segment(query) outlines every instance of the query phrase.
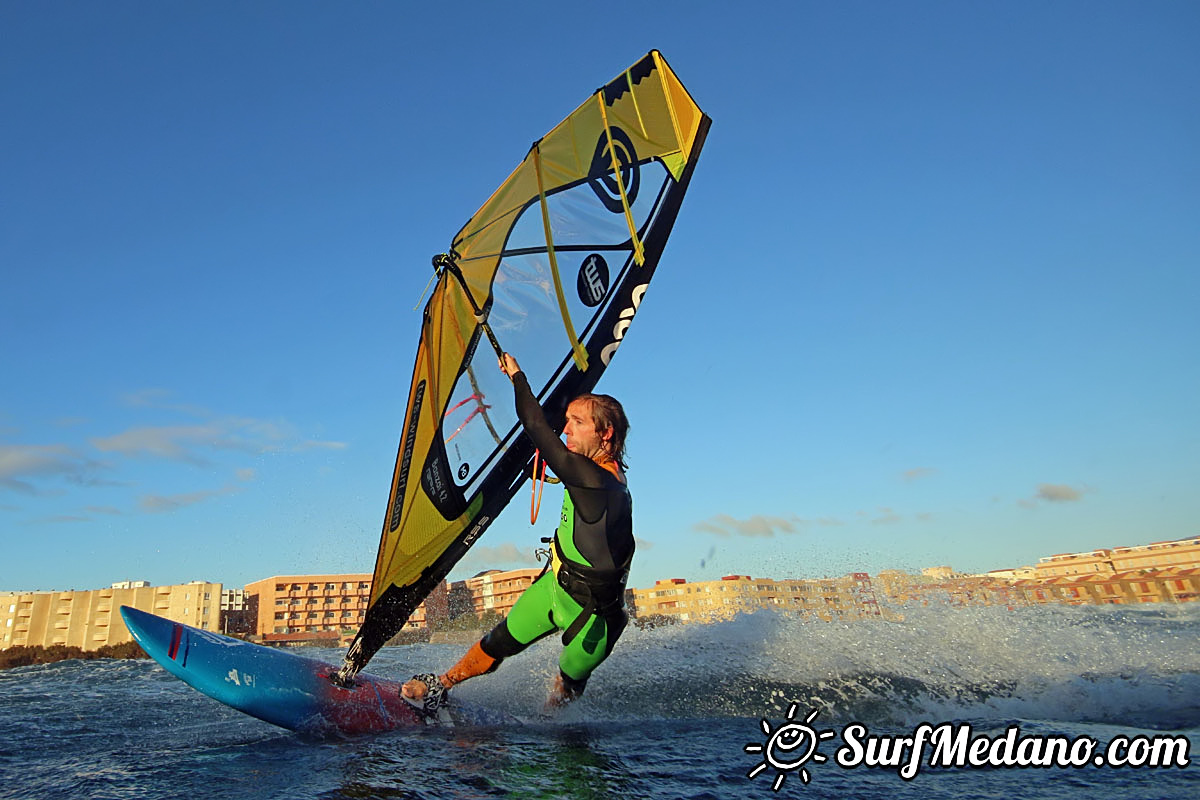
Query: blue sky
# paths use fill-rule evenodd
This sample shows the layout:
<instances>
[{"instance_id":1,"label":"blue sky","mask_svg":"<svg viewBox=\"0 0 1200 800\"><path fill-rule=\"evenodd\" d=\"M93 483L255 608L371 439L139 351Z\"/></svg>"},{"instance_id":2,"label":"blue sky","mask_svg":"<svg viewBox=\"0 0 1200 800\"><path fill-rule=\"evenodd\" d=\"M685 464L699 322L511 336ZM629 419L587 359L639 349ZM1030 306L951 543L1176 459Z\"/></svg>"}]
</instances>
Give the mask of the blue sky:
<instances>
[{"instance_id":1,"label":"blue sky","mask_svg":"<svg viewBox=\"0 0 1200 800\"><path fill-rule=\"evenodd\" d=\"M1200 276L1200 6L1190 2L730 3L482 4L457 7L394 3L7 3L0 7L0 481L0 590L90 589L128 578L168 584L201 578L237 586L272 574L371 571L387 498L431 259L540 137L596 88L653 47L661 50L715 123L651 291L601 387L627 404L638 548L632 585L667 577L810 577L945 564L970 572L1032 563L1053 553L1179 538L1199 532ZM532 564L532 546L554 526L553 510L531 529L521 494L454 575Z\"/></svg>"}]
</instances>

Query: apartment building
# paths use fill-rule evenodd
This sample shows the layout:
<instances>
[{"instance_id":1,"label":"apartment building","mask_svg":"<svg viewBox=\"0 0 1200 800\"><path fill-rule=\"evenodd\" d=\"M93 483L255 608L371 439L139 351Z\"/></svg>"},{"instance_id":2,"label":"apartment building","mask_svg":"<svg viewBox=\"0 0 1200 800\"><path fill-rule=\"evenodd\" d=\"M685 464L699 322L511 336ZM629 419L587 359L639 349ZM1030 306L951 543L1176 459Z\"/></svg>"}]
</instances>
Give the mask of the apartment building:
<instances>
[{"instance_id":1,"label":"apartment building","mask_svg":"<svg viewBox=\"0 0 1200 800\"><path fill-rule=\"evenodd\" d=\"M245 636L255 633L256 615L253 610L249 608L244 589L225 589L221 595L220 610L221 608L220 632L227 635Z\"/></svg>"},{"instance_id":2,"label":"apartment building","mask_svg":"<svg viewBox=\"0 0 1200 800\"><path fill-rule=\"evenodd\" d=\"M731 575L715 580L691 583L681 578L659 580L649 589L632 589L638 618L662 615L684 622L708 622L731 618L736 615L766 608L772 608L826 620L848 617L877 616L880 611L869 576L865 573L853 573L842 578L814 580L753 578L745 575Z\"/></svg>"},{"instance_id":3,"label":"apartment building","mask_svg":"<svg viewBox=\"0 0 1200 800\"><path fill-rule=\"evenodd\" d=\"M244 590L246 608L253 621L252 632L265 644L325 643L333 646L350 641L362 625L370 598L372 575L365 573L355 574L290 575L274 576L248 584ZM447 589L444 581L414 611L402 630L424 629L433 620L447 616Z\"/></svg>"},{"instance_id":4,"label":"apartment building","mask_svg":"<svg viewBox=\"0 0 1200 800\"><path fill-rule=\"evenodd\" d=\"M415 609L402 630L404 631L421 630L436 626L441 622L449 618L449 584L445 581L441 581Z\"/></svg>"},{"instance_id":5,"label":"apartment building","mask_svg":"<svg viewBox=\"0 0 1200 800\"><path fill-rule=\"evenodd\" d=\"M1171 541L1158 542L1140 546L1112 548L1111 556L1114 572L1168 568L1172 567L1186 569L1200 567L1200 536Z\"/></svg>"},{"instance_id":6,"label":"apartment building","mask_svg":"<svg viewBox=\"0 0 1200 800\"><path fill-rule=\"evenodd\" d=\"M1183 568L1200 567L1200 536L1177 540L1151 543L1147 545L1121 547L1077 553L1057 554L1040 559L1035 568L1036 577L1040 579L1084 575L1112 575L1122 572L1172 567Z\"/></svg>"},{"instance_id":7,"label":"apartment building","mask_svg":"<svg viewBox=\"0 0 1200 800\"><path fill-rule=\"evenodd\" d=\"M199 628L216 631L219 627L222 584L199 581L179 585L151 586L145 581L117 583L106 589L54 592L0 594L0 650L18 646L73 646L88 651L133 640L119 613L120 606L126 605Z\"/></svg>"},{"instance_id":8,"label":"apartment building","mask_svg":"<svg viewBox=\"0 0 1200 800\"><path fill-rule=\"evenodd\" d=\"M875 579L886 602L897 606L942 604L955 606L999 605L1014 606L1027 604L1023 593L1015 587L1011 576L981 575L963 575L939 569L935 571L923 570L921 575L913 575L897 570L882 570Z\"/></svg>"},{"instance_id":9,"label":"apartment building","mask_svg":"<svg viewBox=\"0 0 1200 800\"><path fill-rule=\"evenodd\" d=\"M449 612L452 617L469 612L481 617L491 610L503 618L507 615L523 592L533 583L542 572L542 568L524 568L508 571L488 570L465 580L452 583L449 588Z\"/></svg>"},{"instance_id":10,"label":"apartment building","mask_svg":"<svg viewBox=\"0 0 1200 800\"><path fill-rule=\"evenodd\" d=\"M1165 567L1156 569L1141 569L1111 573L1098 571L1088 574L1057 575L1048 577L1004 578L992 575L956 575L950 578L936 578L926 574L918 576L892 570L882 572L876 577L883 597L895 606L942 604L954 606L1004 605L1011 607L1052 603L1072 605L1097 604L1176 603L1200 600L1200 567Z\"/></svg>"},{"instance_id":11,"label":"apartment building","mask_svg":"<svg viewBox=\"0 0 1200 800\"><path fill-rule=\"evenodd\" d=\"M1035 568L1036 579L1100 574L1111 575L1114 571L1111 558L1111 549L1101 549L1082 553L1058 554L1041 558Z\"/></svg>"},{"instance_id":12,"label":"apartment building","mask_svg":"<svg viewBox=\"0 0 1200 800\"><path fill-rule=\"evenodd\" d=\"M1074 605L1092 604L1107 605L1117 604L1166 603L1192 602L1200 599L1200 567L1179 568L1169 567L1157 569L1144 569L1106 574L1019 581L1014 586L1030 604L1059 603Z\"/></svg>"},{"instance_id":13,"label":"apartment building","mask_svg":"<svg viewBox=\"0 0 1200 800\"><path fill-rule=\"evenodd\" d=\"M254 631L264 643L289 643L323 639L335 644L346 637L352 637L362 624L369 599L372 574L282 575L269 577L244 586L245 604L255 622Z\"/></svg>"},{"instance_id":14,"label":"apartment building","mask_svg":"<svg viewBox=\"0 0 1200 800\"><path fill-rule=\"evenodd\" d=\"M240 611L245 610L246 604L245 592L244 589L226 589L221 593L220 607L222 611Z\"/></svg>"}]
</instances>

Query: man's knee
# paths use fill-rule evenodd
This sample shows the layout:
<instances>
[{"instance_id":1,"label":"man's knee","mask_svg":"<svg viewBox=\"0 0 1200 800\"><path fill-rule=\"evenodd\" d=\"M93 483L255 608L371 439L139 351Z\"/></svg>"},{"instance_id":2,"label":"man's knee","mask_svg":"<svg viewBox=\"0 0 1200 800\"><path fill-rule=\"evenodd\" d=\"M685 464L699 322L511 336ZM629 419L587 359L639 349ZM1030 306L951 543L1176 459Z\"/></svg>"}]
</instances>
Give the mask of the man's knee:
<instances>
[{"instance_id":1,"label":"man's knee","mask_svg":"<svg viewBox=\"0 0 1200 800\"><path fill-rule=\"evenodd\" d=\"M508 629L506 621L502 621L480 640L480 646L484 653L498 661L505 658L515 655L525 649L526 645L519 642Z\"/></svg>"}]
</instances>

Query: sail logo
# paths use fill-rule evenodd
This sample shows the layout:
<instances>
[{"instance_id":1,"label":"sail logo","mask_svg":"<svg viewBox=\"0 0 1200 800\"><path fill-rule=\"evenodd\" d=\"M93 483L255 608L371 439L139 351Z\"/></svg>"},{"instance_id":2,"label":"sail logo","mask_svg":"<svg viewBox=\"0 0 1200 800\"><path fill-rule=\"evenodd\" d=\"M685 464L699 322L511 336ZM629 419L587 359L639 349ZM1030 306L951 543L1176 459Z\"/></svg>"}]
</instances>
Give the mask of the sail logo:
<instances>
[{"instance_id":1,"label":"sail logo","mask_svg":"<svg viewBox=\"0 0 1200 800\"><path fill-rule=\"evenodd\" d=\"M389 530L394 532L399 526L403 508L403 502L407 484L423 399L426 384L422 379L415 388L408 428L405 436L403 454L394 492L395 498L393 504Z\"/></svg>"},{"instance_id":2,"label":"sail logo","mask_svg":"<svg viewBox=\"0 0 1200 800\"><path fill-rule=\"evenodd\" d=\"M609 283L609 273L608 266L604 258L599 254L591 254L584 261L579 270L577 281L577 290L581 301L588 307L596 307L602 302L608 291Z\"/></svg>"},{"instance_id":3,"label":"sail logo","mask_svg":"<svg viewBox=\"0 0 1200 800\"><path fill-rule=\"evenodd\" d=\"M438 506L447 503L449 496L448 488L444 479L441 459L432 455L423 476L422 484L430 498Z\"/></svg>"},{"instance_id":4,"label":"sail logo","mask_svg":"<svg viewBox=\"0 0 1200 800\"><path fill-rule=\"evenodd\" d=\"M612 151L609 147L609 134L604 132L600 134L588 173L589 184L601 202L611 213L624 214L624 206L621 197L622 186L629 205L633 205L637 197L640 185L640 165L631 139L621 128L611 125L607 132L611 133ZM619 168L620 185L613 167L613 158L614 150Z\"/></svg>"},{"instance_id":5,"label":"sail logo","mask_svg":"<svg viewBox=\"0 0 1200 800\"><path fill-rule=\"evenodd\" d=\"M604 347L601 353L601 360L604 365L608 365L619 346L621 341L634 317L649 284L641 284L633 289L631 297L632 306L621 311L617 321L613 328L614 341Z\"/></svg>"},{"instance_id":6,"label":"sail logo","mask_svg":"<svg viewBox=\"0 0 1200 800\"><path fill-rule=\"evenodd\" d=\"M470 547L474 542L482 533L489 523L491 519L488 515L483 515L476 523L463 541L464 546Z\"/></svg>"}]
</instances>

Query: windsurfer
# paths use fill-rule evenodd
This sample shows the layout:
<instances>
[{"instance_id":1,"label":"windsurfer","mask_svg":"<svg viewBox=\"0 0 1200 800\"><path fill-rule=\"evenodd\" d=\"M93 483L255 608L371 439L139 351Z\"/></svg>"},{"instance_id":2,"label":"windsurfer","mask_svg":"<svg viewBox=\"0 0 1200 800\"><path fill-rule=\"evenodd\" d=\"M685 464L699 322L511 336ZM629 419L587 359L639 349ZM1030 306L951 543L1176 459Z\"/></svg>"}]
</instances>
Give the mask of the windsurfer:
<instances>
[{"instance_id":1,"label":"windsurfer","mask_svg":"<svg viewBox=\"0 0 1200 800\"><path fill-rule=\"evenodd\" d=\"M507 617L469 649L460 661L440 676L429 674L416 676L402 686L401 695L434 713L444 701L445 690L469 678L496 670L501 661L558 630L564 631L558 672L547 702L547 709L562 707L581 695L593 670L608 657L627 623L623 596L634 549L631 500L624 474L625 440L629 425L621 404L609 395L582 394L568 405L564 430L565 444L551 428L515 358L505 352L499 367L513 382L517 414L528 435L565 488L561 522L552 541L551 564L521 596Z\"/></svg>"}]
</instances>

